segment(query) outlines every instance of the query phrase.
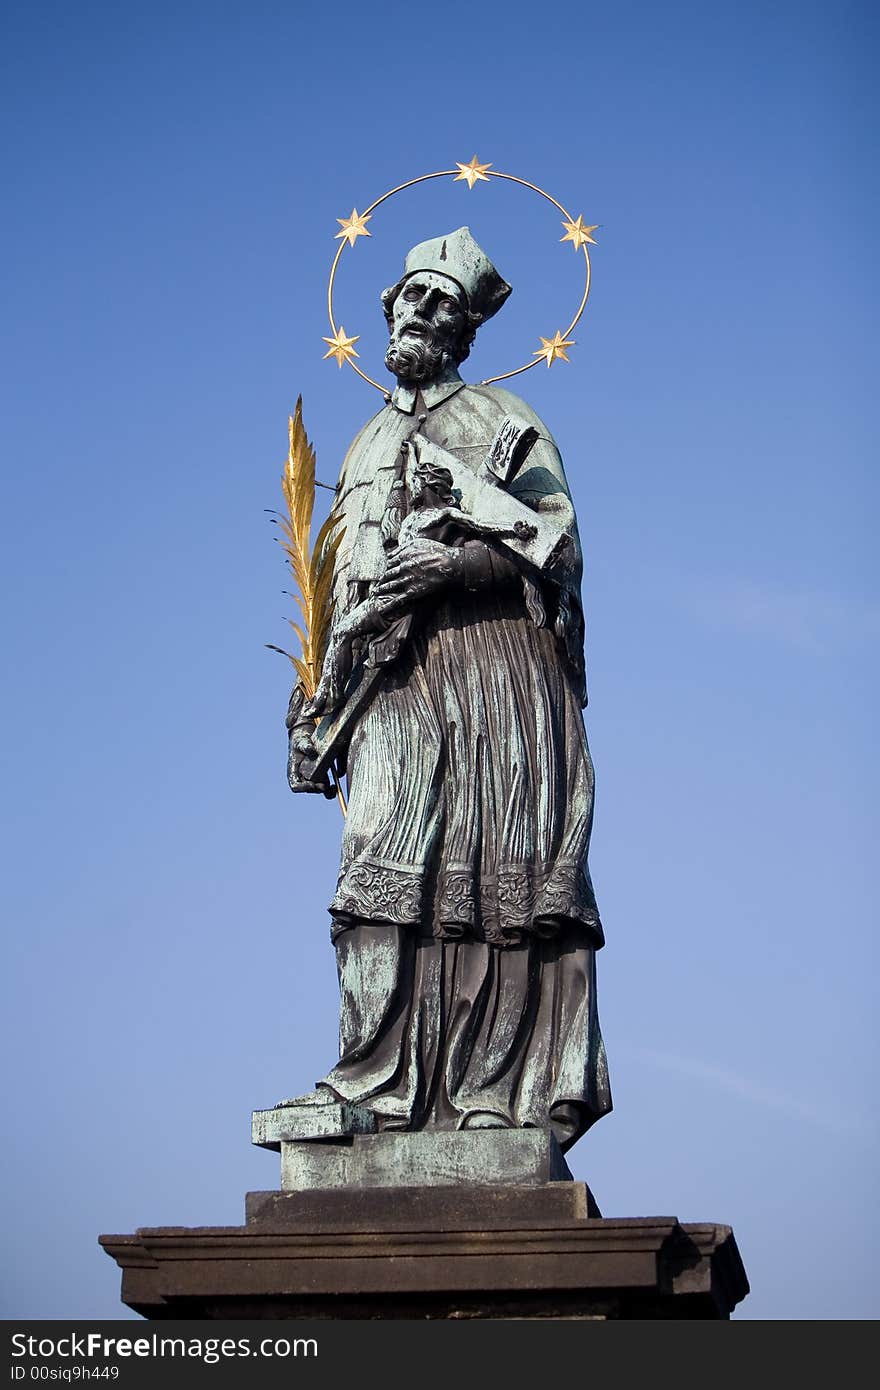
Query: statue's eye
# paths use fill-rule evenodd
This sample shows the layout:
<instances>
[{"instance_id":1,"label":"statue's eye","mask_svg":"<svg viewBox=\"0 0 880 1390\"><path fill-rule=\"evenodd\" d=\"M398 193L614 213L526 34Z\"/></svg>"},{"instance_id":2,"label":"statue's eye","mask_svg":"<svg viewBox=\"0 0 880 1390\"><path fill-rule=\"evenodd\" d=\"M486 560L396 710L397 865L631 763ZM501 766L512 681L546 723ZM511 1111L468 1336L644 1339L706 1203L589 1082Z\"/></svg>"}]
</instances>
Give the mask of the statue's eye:
<instances>
[{"instance_id":1,"label":"statue's eye","mask_svg":"<svg viewBox=\"0 0 880 1390\"><path fill-rule=\"evenodd\" d=\"M411 287L404 291L404 299L409 302L415 302L421 299L422 295L420 290L414 287Z\"/></svg>"},{"instance_id":2,"label":"statue's eye","mask_svg":"<svg viewBox=\"0 0 880 1390\"><path fill-rule=\"evenodd\" d=\"M457 303L449 298L445 298L440 301L440 306L446 313L454 313L457 308Z\"/></svg>"}]
</instances>

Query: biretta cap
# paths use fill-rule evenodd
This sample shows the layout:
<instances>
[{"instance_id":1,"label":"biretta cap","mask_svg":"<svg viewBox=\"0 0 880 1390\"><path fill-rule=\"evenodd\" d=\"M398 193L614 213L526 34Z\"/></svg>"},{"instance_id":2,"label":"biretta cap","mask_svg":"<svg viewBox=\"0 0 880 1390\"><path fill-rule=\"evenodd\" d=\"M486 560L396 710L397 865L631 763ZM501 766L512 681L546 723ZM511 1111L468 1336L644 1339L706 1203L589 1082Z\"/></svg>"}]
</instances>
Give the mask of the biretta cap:
<instances>
[{"instance_id":1,"label":"biretta cap","mask_svg":"<svg viewBox=\"0 0 880 1390\"><path fill-rule=\"evenodd\" d=\"M502 306L513 289L501 276L465 226L447 235L420 243L407 254L405 265L405 278L420 271L431 271L449 276L464 289L472 312L480 314L484 321L493 316Z\"/></svg>"}]
</instances>

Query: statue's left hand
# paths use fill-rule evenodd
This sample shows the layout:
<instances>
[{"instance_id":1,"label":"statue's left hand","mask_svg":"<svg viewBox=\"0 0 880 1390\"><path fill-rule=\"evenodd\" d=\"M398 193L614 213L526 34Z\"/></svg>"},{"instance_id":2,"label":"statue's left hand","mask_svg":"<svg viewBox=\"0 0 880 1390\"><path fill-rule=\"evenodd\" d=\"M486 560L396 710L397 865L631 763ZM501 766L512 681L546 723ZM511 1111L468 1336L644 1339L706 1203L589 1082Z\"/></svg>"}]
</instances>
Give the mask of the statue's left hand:
<instances>
[{"instance_id":1,"label":"statue's left hand","mask_svg":"<svg viewBox=\"0 0 880 1390\"><path fill-rule=\"evenodd\" d=\"M396 553L390 561L384 575L374 587L372 593L376 598L406 601L421 598L462 582L464 561L462 549L425 537L417 537Z\"/></svg>"}]
</instances>

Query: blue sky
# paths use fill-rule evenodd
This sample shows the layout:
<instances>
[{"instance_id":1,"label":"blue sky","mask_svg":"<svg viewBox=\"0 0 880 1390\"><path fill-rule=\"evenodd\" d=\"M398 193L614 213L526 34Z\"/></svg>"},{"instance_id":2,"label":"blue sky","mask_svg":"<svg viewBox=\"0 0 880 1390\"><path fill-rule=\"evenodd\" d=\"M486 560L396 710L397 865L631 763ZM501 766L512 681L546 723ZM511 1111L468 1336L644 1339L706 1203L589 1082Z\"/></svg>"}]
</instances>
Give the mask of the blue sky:
<instances>
[{"instance_id":1,"label":"blue sky","mask_svg":"<svg viewBox=\"0 0 880 1390\"><path fill-rule=\"evenodd\" d=\"M276 1158L249 1146L249 1112L310 1086L335 1058L337 994L325 907L334 885L340 824L334 804L289 796L284 775L288 666L262 644L284 641L284 571L263 510L276 505L288 414L300 392L323 477L332 482L348 441L381 400L351 373L322 360L326 283L337 220L404 179L477 156L545 187L599 230L592 297L570 360L513 383L549 423L565 459L585 542L589 731L599 781L592 867L609 943L599 958L600 1003L616 1108L571 1154L606 1214L732 1223L754 1289L739 1318L876 1318L871 1253L876 1238L875 757L871 714L880 614L873 561L875 290L876 7L849 3L619 3L614 6L447 5L433 18L399 3L306 9L293 3L109 3L7 3L3 24L3 454L6 677L3 681L7 1072L5 1317L118 1317L119 1274L94 1237L143 1225L240 1223L245 1192L277 1183ZM378 291L396 277L409 244L468 222L515 291L466 366L472 380L510 368L565 322L578 293L572 253L544 204L508 188L441 181L391 203L340 270L339 315L375 376L383 370Z\"/></svg>"}]
</instances>

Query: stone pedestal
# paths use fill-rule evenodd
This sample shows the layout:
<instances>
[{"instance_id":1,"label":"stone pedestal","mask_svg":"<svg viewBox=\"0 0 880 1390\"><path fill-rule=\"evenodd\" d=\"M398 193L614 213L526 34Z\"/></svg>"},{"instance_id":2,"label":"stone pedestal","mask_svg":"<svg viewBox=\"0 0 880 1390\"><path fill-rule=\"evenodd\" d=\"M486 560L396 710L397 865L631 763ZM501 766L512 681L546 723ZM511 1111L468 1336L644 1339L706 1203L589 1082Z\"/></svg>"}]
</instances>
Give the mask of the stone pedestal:
<instances>
[{"instance_id":1,"label":"stone pedestal","mask_svg":"<svg viewBox=\"0 0 880 1390\"><path fill-rule=\"evenodd\" d=\"M602 1219L586 1184L572 1181L553 1136L541 1131L477 1131L460 1134L340 1134L321 1140L294 1140L260 1123L258 1143L281 1148L288 1190L248 1194L244 1226L211 1228L142 1228L134 1234L101 1236L101 1244L122 1268L122 1300L147 1318L350 1318L521 1318L532 1319L726 1318L749 1289L731 1228L714 1224L681 1224L673 1217Z\"/></svg>"},{"instance_id":2,"label":"stone pedestal","mask_svg":"<svg viewBox=\"0 0 880 1390\"><path fill-rule=\"evenodd\" d=\"M281 1153L281 1191L309 1191L345 1188L353 1190L445 1186L531 1185L572 1180L572 1176L554 1136L546 1129L495 1129L440 1132L436 1131L371 1133L355 1107L335 1105L317 1108L306 1119L289 1106L253 1113L253 1143Z\"/></svg>"}]
</instances>

